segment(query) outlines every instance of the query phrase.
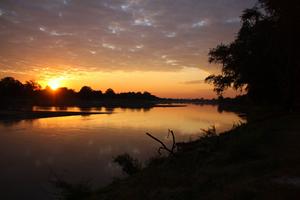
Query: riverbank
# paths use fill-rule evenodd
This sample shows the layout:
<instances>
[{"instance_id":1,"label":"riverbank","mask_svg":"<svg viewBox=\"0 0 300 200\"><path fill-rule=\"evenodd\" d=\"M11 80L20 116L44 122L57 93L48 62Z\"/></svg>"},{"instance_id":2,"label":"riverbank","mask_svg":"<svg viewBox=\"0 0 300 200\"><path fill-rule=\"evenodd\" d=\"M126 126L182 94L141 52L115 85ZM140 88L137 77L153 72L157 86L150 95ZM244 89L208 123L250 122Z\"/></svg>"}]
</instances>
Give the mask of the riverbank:
<instances>
[{"instance_id":1,"label":"riverbank","mask_svg":"<svg viewBox=\"0 0 300 200\"><path fill-rule=\"evenodd\" d=\"M118 180L106 187L95 191L86 199L128 199L132 200L139 199L176 199L180 200L187 199L297 199L300 195L300 148L299 144L300 136L300 126L299 128L300 117L300 113L279 113L281 114L262 115L255 120L251 120L250 123L238 126L222 135L209 137L189 143L186 147L176 153L176 157L155 159L145 168L141 172L122 180Z\"/></svg>"}]
</instances>

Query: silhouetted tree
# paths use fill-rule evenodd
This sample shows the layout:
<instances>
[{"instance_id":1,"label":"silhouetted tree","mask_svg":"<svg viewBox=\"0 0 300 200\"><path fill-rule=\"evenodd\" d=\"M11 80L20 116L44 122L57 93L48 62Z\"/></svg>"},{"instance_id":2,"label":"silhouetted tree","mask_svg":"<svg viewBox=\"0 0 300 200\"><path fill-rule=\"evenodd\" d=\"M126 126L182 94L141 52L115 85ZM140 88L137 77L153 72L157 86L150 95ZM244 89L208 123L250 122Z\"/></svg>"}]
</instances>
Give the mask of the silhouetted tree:
<instances>
[{"instance_id":1,"label":"silhouetted tree","mask_svg":"<svg viewBox=\"0 0 300 200\"><path fill-rule=\"evenodd\" d=\"M80 98L85 99L91 99L93 95L93 91L94 92L92 88L88 86L84 86L80 89L79 93L78 93Z\"/></svg>"},{"instance_id":2,"label":"silhouetted tree","mask_svg":"<svg viewBox=\"0 0 300 200\"><path fill-rule=\"evenodd\" d=\"M29 80L31 81L26 81L26 82L23 86L25 96L30 97L32 97L36 95L38 93L35 91L40 91L42 89L41 85L36 82L37 81Z\"/></svg>"},{"instance_id":3,"label":"silhouetted tree","mask_svg":"<svg viewBox=\"0 0 300 200\"><path fill-rule=\"evenodd\" d=\"M116 94L115 93L113 89L109 88L105 91L105 96L110 98L115 97Z\"/></svg>"},{"instance_id":4,"label":"silhouetted tree","mask_svg":"<svg viewBox=\"0 0 300 200\"><path fill-rule=\"evenodd\" d=\"M103 94L101 90L94 90L93 92L93 96L94 98L99 100L100 99L103 97Z\"/></svg>"},{"instance_id":5,"label":"silhouetted tree","mask_svg":"<svg viewBox=\"0 0 300 200\"><path fill-rule=\"evenodd\" d=\"M30 81L26 81L26 84L25 82L24 87L28 89L28 90L35 91L43 89L42 88L40 84L35 81L31 80Z\"/></svg>"},{"instance_id":6,"label":"silhouetted tree","mask_svg":"<svg viewBox=\"0 0 300 200\"><path fill-rule=\"evenodd\" d=\"M113 97L114 101L113 104L123 103L125 104L129 102L128 100L134 100L131 102L141 101L150 101L155 100L158 98L148 92L143 93L139 92L115 93L113 89L110 88L103 94L101 90L94 90L88 86L83 86L78 93L71 89L63 87L53 90L48 86L44 89L35 81L26 81L24 85L19 81L11 77L7 77L0 80L0 97L1 105L5 106L10 104L11 105L22 105L26 104L45 105L58 105L62 106L79 104L81 105L86 101L93 101L93 103L97 103L101 104L106 103L110 104L110 101Z\"/></svg>"},{"instance_id":7,"label":"silhouetted tree","mask_svg":"<svg viewBox=\"0 0 300 200\"><path fill-rule=\"evenodd\" d=\"M76 92L74 90L66 88L67 87L60 87L62 88L58 88L55 92L56 101L59 102L63 103L67 103L67 101L69 101L75 98L76 98Z\"/></svg>"},{"instance_id":8,"label":"silhouetted tree","mask_svg":"<svg viewBox=\"0 0 300 200\"><path fill-rule=\"evenodd\" d=\"M285 70L285 74L289 77L285 81L285 89L284 94L287 98L286 99L286 103L290 105L296 104L300 102L300 97L299 93L300 89L299 79L300 75L300 66L299 61L300 53L299 49L300 43L300 28L300 4L298 0L291 0L287 1L277 0L259 0L268 13L275 17L273 17L276 22L277 30L276 29L277 37L277 41L275 42L281 43L282 55L278 55L284 59L284 61L282 64Z\"/></svg>"},{"instance_id":9,"label":"silhouetted tree","mask_svg":"<svg viewBox=\"0 0 300 200\"><path fill-rule=\"evenodd\" d=\"M10 77L6 77L0 80L0 95L2 98L7 97L14 97L19 96L23 94L23 89L24 89L23 85L20 81L13 79L15 78Z\"/></svg>"},{"instance_id":10,"label":"silhouetted tree","mask_svg":"<svg viewBox=\"0 0 300 200\"><path fill-rule=\"evenodd\" d=\"M260 0L260 7L256 7L251 9L246 9L241 16L242 26L235 40L231 43L227 45L221 44L215 48L210 50L209 55L209 62L222 65L222 73L218 75L212 75L206 78L206 81L214 84L216 93L220 96L227 88L232 87L235 89L246 89L250 98L257 102L273 102L290 104L294 101L296 92L295 87L297 85L297 77L299 77L299 62L295 55L298 49L293 47L292 41L287 42L293 38L294 42L298 40L292 31L294 29L284 29L281 20L288 10L292 12L294 9L292 3L290 6L288 1L282 1L279 3L273 0ZM277 6L283 4L286 6ZM284 7L285 11L281 11Z\"/></svg>"}]
</instances>

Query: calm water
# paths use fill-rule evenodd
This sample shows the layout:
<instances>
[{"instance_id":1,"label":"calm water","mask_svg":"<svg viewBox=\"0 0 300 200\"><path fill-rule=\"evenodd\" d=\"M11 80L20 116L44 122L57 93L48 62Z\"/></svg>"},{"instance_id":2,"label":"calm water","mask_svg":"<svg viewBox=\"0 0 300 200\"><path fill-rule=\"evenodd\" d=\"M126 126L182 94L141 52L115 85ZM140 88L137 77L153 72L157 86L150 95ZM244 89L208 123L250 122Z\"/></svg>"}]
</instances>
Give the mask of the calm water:
<instances>
[{"instance_id":1,"label":"calm water","mask_svg":"<svg viewBox=\"0 0 300 200\"><path fill-rule=\"evenodd\" d=\"M157 143L144 134L149 132L168 143L167 130L171 129L175 132L177 141L188 141L199 137L202 129L214 124L219 132L230 129L235 122L243 121L236 114L227 112L219 113L215 106L203 106L189 105L185 107L158 107L146 110L140 109L114 109L112 114L81 116L73 116L20 121L16 122L0 122L0 199L50 199L50 186L48 182L51 170L61 174L73 181L84 179L91 179L94 185L103 185L109 183L113 178L122 175L120 168L111 162L114 156L126 152L144 161L157 153ZM45 108L35 107L34 110L61 110L78 111L80 108ZM105 111L104 108L94 108L90 111Z\"/></svg>"}]
</instances>

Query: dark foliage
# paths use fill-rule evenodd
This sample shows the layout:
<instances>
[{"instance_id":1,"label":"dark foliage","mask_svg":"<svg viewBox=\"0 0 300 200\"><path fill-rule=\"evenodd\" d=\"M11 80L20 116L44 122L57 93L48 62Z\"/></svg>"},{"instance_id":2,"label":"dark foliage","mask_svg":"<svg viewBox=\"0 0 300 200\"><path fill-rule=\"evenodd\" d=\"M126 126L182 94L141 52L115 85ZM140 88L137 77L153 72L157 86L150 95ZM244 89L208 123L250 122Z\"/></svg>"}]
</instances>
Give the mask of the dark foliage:
<instances>
[{"instance_id":1,"label":"dark foliage","mask_svg":"<svg viewBox=\"0 0 300 200\"><path fill-rule=\"evenodd\" d=\"M47 87L43 90L37 82L33 81L28 81L24 84L17 80L11 77L7 77L0 80L0 101L1 105L22 105L26 104L47 105L63 105L78 104L88 102L112 102L125 101L130 103L132 101L133 103L137 101L153 101L159 99L153 95L148 92L143 93L139 92L115 93L113 89L109 88L104 94L99 90L94 90L88 86L83 86L78 93L72 89L64 87L59 88L54 91L51 88Z\"/></svg>"},{"instance_id":2,"label":"dark foliage","mask_svg":"<svg viewBox=\"0 0 300 200\"><path fill-rule=\"evenodd\" d=\"M136 159L132 158L129 154L125 153L125 154L118 155L113 161L121 166L123 171L127 174L129 175L133 175L140 171L142 168L142 166L140 162Z\"/></svg>"},{"instance_id":3,"label":"dark foliage","mask_svg":"<svg viewBox=\"0 0 300 200\"><path fill-rule=\"evenodd\" d=\"M32 81L28 82L24 85L19 81L11 77L6 77L0 80L0 95L2 98L7 97L16 97L25 93L26 92L30 93L31 92L38 87L36 83Z\"/></svg>"},{"instance_id":4,"label":"dark foliage","mask_svg":"<svg viewBox=\"0 0 300 200\"><path fill-rule=\"evenodd\" d=\"M299 2L295 1L260 0L258 6L251 9L246 9L241 16L242 26L233 42L227 45L221 44L209 51L209 62L223 65L221 75L212 75L206 78L206 81L214 84L216 93L221 96L223 91L230 87L241 90L246 89L249 98L255 102L260 103L274 103L294 106L299 99L299 87L298 78L300 74L299 69L299 31L298 29L300 25Z\"/></svg>"},{"instance_id":5,"label":"dark foliage","mask_svg":"<svg viewBox=\"0 0 300 200\"><path fill-rule=\"evenodd\" d=\"M51 178L50 182L56 189L56 191L54 195L55 199L64 200L80 200L85 199L90 196L93 190L90 181L81 181L77 183L72 183L66 180L62 175L58 176L57 174L53 174Z\"/></svg>"}]
</instances>

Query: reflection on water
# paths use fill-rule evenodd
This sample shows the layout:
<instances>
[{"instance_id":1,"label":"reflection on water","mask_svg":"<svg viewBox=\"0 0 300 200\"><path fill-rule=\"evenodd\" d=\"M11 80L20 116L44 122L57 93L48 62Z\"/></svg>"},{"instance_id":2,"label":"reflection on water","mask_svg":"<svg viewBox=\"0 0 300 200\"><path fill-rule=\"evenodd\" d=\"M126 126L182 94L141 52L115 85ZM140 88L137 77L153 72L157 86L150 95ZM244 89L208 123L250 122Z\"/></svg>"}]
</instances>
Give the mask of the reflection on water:
<instances>
[{"instance_id":1,"label":"reflection on water","mask_svg":"<svg viewBox=\"0 0 300 200\"><path fill-rule=\"evenodd\" d=\"M190 105L186 107L155 107L150 110L130 109L114 108L114 114L106 115L73 116L19 121L18 123L0 124L0 163L1 169L0 189L0 199L50 199L49 194L48 176L50 169L59 172L64 171L76 180L83 178L91 178L94 184L101 185L109 183L113 177L120 176L121 172L119 168L111 162L112 158L117 155L126 152L143 161L156 153L157 144L145 135L147 131L168 143L169 138L165 137L168 129L174 130L177 141L186 141L197 138L203 128L215 125L218 131L223 131L231 128L233 123L242 120L236 114L227 112L219 113L215 106L200 106ZM53 107L47 108L35 107L36 110L67 111L83 111L79 108L73 107ZM90 108L90 111L106 111L105 108Z\"/></svg>"},{"instance_id":2,"label":"reflection on water","mask_svg":"<svg viewBox=\"0 0 300 200\"><path fill-rule=\"evenodd\" d=\"M33 106L32 109L34 111L55 111L74 112L110 112L114 112L115 108L113 107L74 107L68 107L62 106L64 107L53 106L49 107L41 106ZM150 107L148 108L119 108L119 110L124 111L128 110L127 109L131 110L147 112L154 107Z\"/></svg>"},{"instance_id":3,"label":"reflection on water","mask_svg":"<svg viewBox=\"0 0 300 200\"><path fill-rule=\"evenodd\" d=\"M52 106L48 107L44 106L33 106L32 110L35 111L60 111L77 112L81 111L88 112L98 112L105 111L105 108L103 107L74 107L58 106Z\"/></svg>"}]
</instances>

